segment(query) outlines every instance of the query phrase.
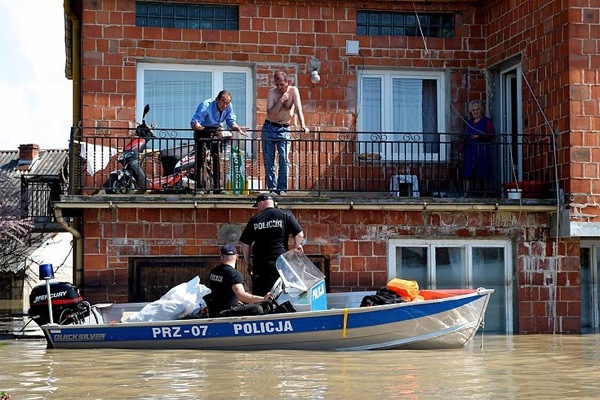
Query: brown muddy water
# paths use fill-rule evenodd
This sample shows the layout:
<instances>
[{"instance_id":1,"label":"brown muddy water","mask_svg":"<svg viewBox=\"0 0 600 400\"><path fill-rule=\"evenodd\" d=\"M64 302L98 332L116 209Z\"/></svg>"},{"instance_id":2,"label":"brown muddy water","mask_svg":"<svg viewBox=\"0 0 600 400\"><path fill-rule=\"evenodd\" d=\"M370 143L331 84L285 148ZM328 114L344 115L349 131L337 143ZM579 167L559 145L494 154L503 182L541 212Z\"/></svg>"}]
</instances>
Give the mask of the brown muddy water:
<instances>
[{"instance_id":1,"label":"brown muddy water","mask_svg":"<svg viewBox=\"0 0 600 400\"><path fill-rule=\"evenodd\" d=\"M571 399L595 399L600 397L600 335L522 335L496 336L479 333L467 347L456 350L430 351L319 352L283 351L237 352L174 350L147 351L143 350L47 350L44 339L0 339L0 391L10 395L12 400L35 399Z\"/></svg>"}]
</instances>

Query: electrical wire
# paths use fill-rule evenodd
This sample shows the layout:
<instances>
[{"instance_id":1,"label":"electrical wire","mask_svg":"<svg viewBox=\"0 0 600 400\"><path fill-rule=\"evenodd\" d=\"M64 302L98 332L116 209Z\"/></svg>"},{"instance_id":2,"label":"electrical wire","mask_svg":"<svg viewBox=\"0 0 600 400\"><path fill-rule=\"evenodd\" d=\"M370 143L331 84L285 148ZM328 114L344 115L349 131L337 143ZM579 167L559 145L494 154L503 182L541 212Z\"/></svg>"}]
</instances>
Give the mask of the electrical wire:
<instances>
[{"instance_id":1,"label":"electrical wire","mask_svg":"<svg viewBox=\"0 0 600 400\"><path fill-rule=\"evenodd\" d=\"M556 199L556 205L557 205L555 226L556 226L555 242L553 251L553 255L555 258L556 263L550 263L550 271L552 275L552 284L554 289L552 294L553 304L553 333L557 334L557 289L556 285L557 279L558 249L560 241L559 237L560 227L560 212L561 204L559 190L559 176L557 162L557 155L556 134L549 121L546 114L543 109L525 74L521 70L521 75L529 90L538 108L544 119L544 124L549 130L551 134L553 149L552 154L554 158L553 166L554 171Z\"/></svg>"}]
</instances>

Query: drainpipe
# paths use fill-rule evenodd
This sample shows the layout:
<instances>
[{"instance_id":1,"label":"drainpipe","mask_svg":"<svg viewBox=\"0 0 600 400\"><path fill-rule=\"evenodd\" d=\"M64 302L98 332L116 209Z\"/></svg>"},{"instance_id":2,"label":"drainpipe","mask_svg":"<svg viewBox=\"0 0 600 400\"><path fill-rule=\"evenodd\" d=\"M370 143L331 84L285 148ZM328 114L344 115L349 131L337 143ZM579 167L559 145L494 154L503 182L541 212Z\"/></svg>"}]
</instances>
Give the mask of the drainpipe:
<instances>
[{"instance_id":1,"label":"drainpipe","mask_svg":"<svg viewBox=\"0 0 600 400\"><path fill-rule=\"evenodd\" d=\"M82 126L82 104L81 81L81 21L76 8L81 9L81 0L64 0L65 26L65 43L71 46L66 49L67 55L69 48L71 53L70 68L70 77L68 67L65 71L66 77L72 81L72 111L73 115L72 120L72 126L70 134L70 151L69 155L70 165L70 170L74 174L79 174L79 170L76 164L77 155L79 154L79 143L82 134L81 130L76 127ZM67 34L70 32L71 41L67 41ZM74 175L70 182L79 178L79 176ZM72 188L69 189L70 194L76 194Z\"/></svg>"},{"instance_id":2,"label":"drainpipe","mask_svg":"<svg viewBox=\"0 0 600 400\"><path fill-rule=\"evenodd\" d=\"M64 0L65 24L70 23L71 31L71 69L72 73L71 79L73 83L72 93L73 97L73 103L72 112L73 110L72 126L79 126L82 120L81 111L82 113L81 74L81 22L79 17L76 13L72 6L73 0Z\"/></svg>"},{"instance_id":3,"label":"drainpipe","mask_svg":"<svg viewBox=\"0 0 600 400\"><path fill-rule=\"evenodd\" d=\"M64 0L63 5L65 17L65 36L67 33L67 28L70 27L71 41L70 40L71 62L72 97L73 99L72 110L73 114L72 123L73 127L81 125L82 119L81 67L81 20L76 10L81 10L81 0ZM55 207L55 217L57 222L74 237L73 282L76 286L83 288L83 243L81 234L78 230L68 225L64 219L60 208ZM69 157L71 171L77 171L75 154L79 154L79 150L78 139L82 132L78 129L71 129L70 138L70 152ZM80 227L80 222L79 218L73 218L73 227ZM71 192L72 188L69 189L70 194L76 194ZM64 72L68 75L67 71Z\"/></svg>"},{"instance_id":4,"label":"drainpipe","mask_svg":"<svg viewBox=\"0 0 600 400\"><path fill-rule=\"evenodd\" d=\"M82 262L83 258L83 245L82 236L80 232L76 229L70 226L65 220L62 214L62 209L58 207L54 207L54 215L56 222L68 232L72 234L74 239L74 254L73 277L73 283L75 286L82 287L83 281L83 266Z\"/></svg>"},{"instance_id":5,"label":"drainpipe","mask_svg":"<svg viewBox=\"0 0 600 400\"><path fill-rule=\"evenodd\" d=\"M73 235L76 240L80 240L82 237L79 231L78 231L74 228L68 225L68 224L64 219L62 215L62 209L58 207L54 207L54 213L55 219L59 225L60 225L67 231Z\"/></svg>"}]
</instances>

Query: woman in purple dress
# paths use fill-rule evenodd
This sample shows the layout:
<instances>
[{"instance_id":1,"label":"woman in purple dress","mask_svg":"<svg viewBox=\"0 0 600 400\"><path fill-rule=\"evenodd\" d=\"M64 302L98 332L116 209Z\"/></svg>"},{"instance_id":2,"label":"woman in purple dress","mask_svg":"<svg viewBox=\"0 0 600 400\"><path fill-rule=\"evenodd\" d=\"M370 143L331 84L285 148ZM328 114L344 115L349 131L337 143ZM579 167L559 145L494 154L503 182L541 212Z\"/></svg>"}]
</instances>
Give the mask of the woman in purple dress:
<instances>
[{"instance_id":1,"label":"woman in purple dress","mask_svg":"<svg viewBox=\"0 0 600 400\"><path fill-rule=\"evenodd\" d=\"M464 197L468 197L471 190L478 192L484 195L489 188L493 177L493 146L491 143L495 137L495 130L492 121L484 115L484 109L482 101L478 100L474 100L469 103L468 107L472 118L467 121L464 145L464 164L463 169L464 191Z\"/></svg>"}]
</instances>

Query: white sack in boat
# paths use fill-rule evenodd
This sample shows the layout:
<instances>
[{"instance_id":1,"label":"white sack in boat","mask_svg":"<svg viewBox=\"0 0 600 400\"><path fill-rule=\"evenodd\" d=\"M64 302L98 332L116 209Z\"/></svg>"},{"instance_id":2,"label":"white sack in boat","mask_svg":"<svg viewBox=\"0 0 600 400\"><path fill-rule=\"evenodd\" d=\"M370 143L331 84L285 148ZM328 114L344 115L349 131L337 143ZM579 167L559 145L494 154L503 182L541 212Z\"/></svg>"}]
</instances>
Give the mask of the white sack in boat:
<instances>
[{"instance_id":1,"label":"white sack in boat","mask_svg":"<svg viewBox=\"0 0 600 400\"><path fill-rule=\"evenodd\" d=\"M210 289L204 285L199 283L201 279L197 276L188 282L175 286L158 300L148 304L142 308L139 312L123 317L120 322L140 322L157 321L176 320L192 312L196 309L201 308L205 306L203 297L210 293Z\"/></svg>"}]
</instances>

